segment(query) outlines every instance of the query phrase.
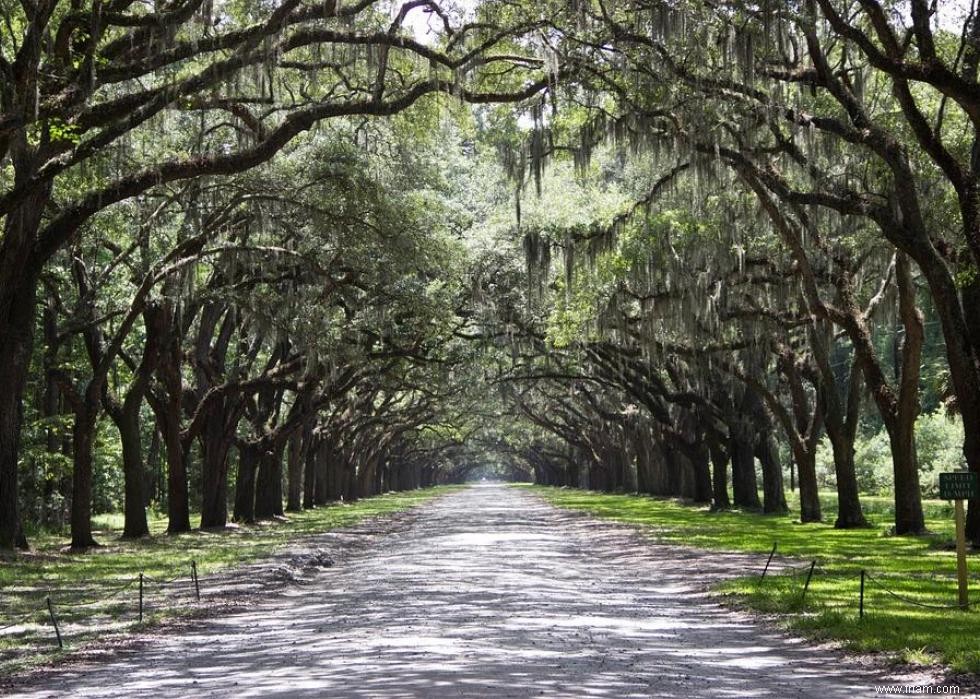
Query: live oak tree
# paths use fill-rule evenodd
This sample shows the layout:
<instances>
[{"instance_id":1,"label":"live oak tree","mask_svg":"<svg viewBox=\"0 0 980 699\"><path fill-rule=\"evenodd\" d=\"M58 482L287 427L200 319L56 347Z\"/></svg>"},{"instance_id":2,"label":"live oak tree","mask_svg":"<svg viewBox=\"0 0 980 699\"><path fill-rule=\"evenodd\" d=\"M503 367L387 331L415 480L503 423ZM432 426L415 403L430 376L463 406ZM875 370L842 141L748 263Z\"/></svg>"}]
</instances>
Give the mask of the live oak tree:
<instances>
[{"instance_id":1,"label":"live oak tree","mask_svg":"<svg viewBox=\"0 0 980 699\"><path fill-rule=\"evenodd\" d=\"M954 169L968 179L963 159L953 168L957 155L969 149L961 137L969 113L974 15L962 17L962 33L935 28L934 10L920 2L905 19L872 1L850 11L830 1L779 6L732 3L719 7L689 3L642 2L580 5L580 22L560 28L587 49L562 58L575 65L584 88L572 98L585 108L574 137L560 146L585 162L598 139L609 137L631 142L633 148L664 154L665 166L695 170L696 189L716 166L734 170L742 187L756 195L772 226L795 256L808 313L845 330L854 347L857 365L891 436L897 487L897 530L914 532L923 530L912 429L918 408L918 353L923 336L911 262L919 267L943 327L952 381L971 402L976 360L967 329L974 264L966 254L971 216L964 184L944 181ZM865 309L855 303L838 242L858 230L898 248L895 265L904 355L895 385L890 385L874 352ZM838 464L849 470L854 419L842 417L859 388L853 381L844 401L825 388L823 405ZM551 121L527 148L534 161L529 169L537 179L544 150L535 144L553 142L557 130ZM842 500L843 525L863 523L853 487ZM821 300L812 272L835 276L833 305ZM943 236L949 219L963 221L963 252ZM976 469L973 436L964 445L965 460ZM833 382L818 351L816 358L826 388ZM943 205L929 210L922 204L926 191ZM968 408L962 415L971 432L979 424ZM922 150L901 145L916 138ZM946 204L959 201L959 214Z\"/></svg>"},{"instance_id":2,"label":"live oak tree","mask_svg":"<svg viewBox=\"0 0 980 699\"><path fill-rule=\"evenodd\" d=\"M635 113L681 137L687 148L731 161L756 192L779 202L779 216L797 217L806 229L823 214L842 217L852 228L861 218L920 267L943 328L951 377L967 431L976 433L976 350L970 329L976 264L970 182L971 116L970 85L975 83L975 14L960 17L958 30L936 29L933 7L913 2L908 16L890 12L878 1L852 7L829 1L775 7L732 4L728 12L680 5L672 8L656 3L636 3L596 19L639 52L629 66L661 99L669 90L665 75L701 101L696 113L676 114L622 91ZM915 474L914 457L908 438L915 411L914 398L900 398L884 386L860 341L862 371L887 418L898 473ZM902 315L912 362L918 331L914 308ZM913 504L904 505L900 529L916 530L922 527ZM976 434L967 437L963 451L970 468L977 470ZM925 207L926 197L955 202L955 209ZM975 538L980 515L974 502L970 514L970 531ZM916 490L904 477L895 479L906 494ZM916 381L914 366L904 373L909 385ZM630 61L631 51L622 51L618 60ZM763 125L764 140L750 132ZM950 239L948 219L959 233ZM608 85L609 74L598 76Z\"/></svg>"},{"instance_id":3,"label":"live oak tree","mask_svg":"<svg viewBox=\"0 0 980 699\"><path fill-rule=\"evenodd\" d=\"M537 61L500 49L536 28L522 17L462 23L434 2L405 3L393 15L371 0L343 6L333 0L313 4L290 0L272 7L248 4L217 10L202 0L150 8L128 2L85 5L50 1L3 5L5 30L0 43L0 156L4 167L0 200L4 236L0 250L0 324L5 330L0 341L0 547L9 548L18 541L17 466L22 424L22 399L33 345L38 283L46 266L101 211L173 182L243 172L271 158L291 140L324 119L355 116L383 116L398 113L427 96L442 92L468 102L515 101L542 91L553 80ZM442 39L434 45L420 43L403 26L408 13L428 11L440 20ZM199 116L199 128L175 130L167 127L191 114ZM76 545L91 544L83 532Z\"/></svg>"}]
</instances>

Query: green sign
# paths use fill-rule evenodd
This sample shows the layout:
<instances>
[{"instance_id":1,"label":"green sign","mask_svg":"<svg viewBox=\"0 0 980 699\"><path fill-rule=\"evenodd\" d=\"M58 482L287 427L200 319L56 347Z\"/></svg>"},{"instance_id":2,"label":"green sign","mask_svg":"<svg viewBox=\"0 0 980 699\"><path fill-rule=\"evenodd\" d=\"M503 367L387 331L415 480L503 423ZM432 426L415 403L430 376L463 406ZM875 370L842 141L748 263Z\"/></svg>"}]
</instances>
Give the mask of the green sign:
<instances>
[{"instance_id":1,"label":"green sign","mask_svg":"<svg viewBox=\"0 0 980 699\"><path fill-rule=\"evenodd\" d=\"M940 498L950 500L969 499L980 497L980 485L977 473L966 471L948 472L939 474L939 484Z\"/></svg>"}]
</instances>

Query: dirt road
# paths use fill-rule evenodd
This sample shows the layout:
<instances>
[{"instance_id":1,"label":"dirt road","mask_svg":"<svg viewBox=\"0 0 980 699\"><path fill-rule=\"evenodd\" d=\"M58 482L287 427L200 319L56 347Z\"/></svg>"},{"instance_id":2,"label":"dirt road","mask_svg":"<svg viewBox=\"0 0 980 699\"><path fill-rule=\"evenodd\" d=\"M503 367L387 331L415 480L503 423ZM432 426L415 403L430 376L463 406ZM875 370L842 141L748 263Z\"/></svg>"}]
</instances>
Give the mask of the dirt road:
<instances>
[{"instance_id":1,"label":"dirt road","mask_svg":"<svg viewBox=\"0 0 980 699\"><path fill-rule=\"evenodd\" d=\"M77 666L35 678L14 697L345 697L398 699L420 697L874 697L873 685L894 682L879 670L762 627L746 616L723 609L700 589L706 580L745 571L751 560L741 556L702 552L652 543L629 528L564 512L521 490L483 484L433 501L417 514L302 586L290 586L240 613L196 623L178 633L161 634L139 649L121 652L107 662ZM928 676L900 680L928 683Z\"/></svg>"}]
</instances>

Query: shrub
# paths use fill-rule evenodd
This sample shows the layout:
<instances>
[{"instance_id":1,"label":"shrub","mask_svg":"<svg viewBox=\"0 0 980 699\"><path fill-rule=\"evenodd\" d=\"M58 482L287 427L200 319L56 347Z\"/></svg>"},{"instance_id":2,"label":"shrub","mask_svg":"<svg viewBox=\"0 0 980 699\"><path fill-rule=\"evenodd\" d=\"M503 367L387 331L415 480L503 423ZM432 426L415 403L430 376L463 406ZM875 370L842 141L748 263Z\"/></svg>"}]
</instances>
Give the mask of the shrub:
<instances>
[{"instance_id":1,"label":"shrub","mask_svg":"<svg viewBox=\"0 0 980 699\"><path fill-rule=\"evenodd\" d=\"M916 427L917 452L919 461L920 477L923 494L928 497L938 497L938 473L963 468L965 461L962 449L964 441L964 430L962 420L959 416L949 418L942 409L919 416Z\"/></svg>"},{"instance_id":2,"label":"shrub","mask_svg":"<svg viewBox=\"0 0 980 699\"><path fill-rule=\"evenodd\" d=\"M916 440L922 492L925 497L936 497L938 493L938 473L963 468L965 462L962 451L964 436L962 420L958 417L948 417L942 409L919 416L916 425ZM855 444L855 465L859 488L865 493L879 495L890 495L893 491L893 468L887 432L883 428L870 436L859 435ZM825 435L818 448L817 459L817 474L821 487L833 488L836 483L832 449Z\"/></svg>"}]
</instances>

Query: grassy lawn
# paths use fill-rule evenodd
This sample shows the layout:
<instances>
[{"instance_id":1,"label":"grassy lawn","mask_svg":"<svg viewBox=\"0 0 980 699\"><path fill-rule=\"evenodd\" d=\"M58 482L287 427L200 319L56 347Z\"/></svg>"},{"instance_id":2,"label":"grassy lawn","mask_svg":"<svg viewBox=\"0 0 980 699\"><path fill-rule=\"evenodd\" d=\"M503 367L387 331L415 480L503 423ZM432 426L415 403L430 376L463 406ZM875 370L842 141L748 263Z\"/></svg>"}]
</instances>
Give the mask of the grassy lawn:
<instances>
[{"instance_id":1,"label":"grassy lawn","mask_svg":"<svg viewBox=\"0 0 980 699\"><path fill-rule=\"evenodd\" d=\"M135 581L140 572L152 580L169 580L180 575L190 595L190 564L195 560L202 586L206 591L208 575L223 568L253 561L296 539L355 523L366 518L407 509L455 489L447 486L422 490L395 493L290 514L284 520L232 527L220 532L195 531L175 536L165 536L166 517L155 516L150 520L151 538L138 541L121 541L122 515L106 515L95 517L96 539L104 546L83 554L66 552L68 538L49 534L32 538L32 550L0 561L0 629L27 617L23 624L0 632L0 675L40 661L58 651L46 609L45 597L51 594L69 648L108 630L121 630L137 622L138 590ZM147 622L182 613L181 609L157 609ZM156 590L147 583L148 598Z\"/></svg>"},{"instance_id":2,"label":"grassy lawn","mask_svg":"<svg viewBox=\"0 0 980 699\"><path fill-rule=\"evenodd\" d=\"M952 507L944 501L926 501L925 506L929 536L915 538L889 536L891 508L887 498L862 497L871 528L858 530L835 530L832 525L837 507L832 493L822 494L826 524L799 525L795 515L775 516L733 511L720 513L666 499L534 486L534 490L558 506L587 512L593 515L647 527L661 540L710 549L758 553L758 571L718 586L732 601L766 613L777 614L784 625L815 638L840 640L848 648L859 651L891 651L899 661L945 663L957 671L980 673L980 555L972 554L969 559L971 600L975 605L968 611L916 607L893 597L871 582L866 586L864 620L858 618L859 579L862 568L891 591L924 604L947 605L956 603L955 554L951 549L953 533ZM758 580L774 541L780 555L798 558L801 567L816 559L817 567L804 605L800 601L805 571Z\"/></svg>"}]
</instances>

